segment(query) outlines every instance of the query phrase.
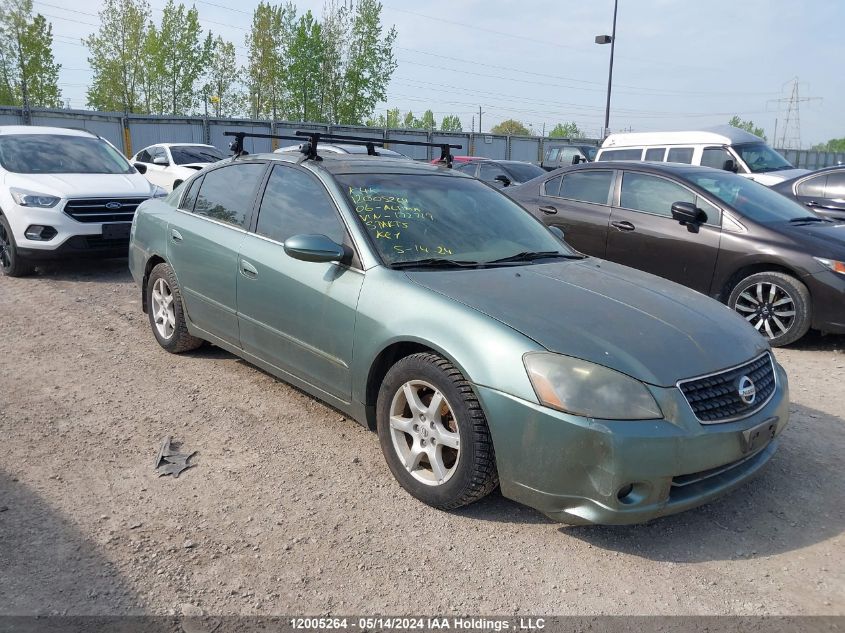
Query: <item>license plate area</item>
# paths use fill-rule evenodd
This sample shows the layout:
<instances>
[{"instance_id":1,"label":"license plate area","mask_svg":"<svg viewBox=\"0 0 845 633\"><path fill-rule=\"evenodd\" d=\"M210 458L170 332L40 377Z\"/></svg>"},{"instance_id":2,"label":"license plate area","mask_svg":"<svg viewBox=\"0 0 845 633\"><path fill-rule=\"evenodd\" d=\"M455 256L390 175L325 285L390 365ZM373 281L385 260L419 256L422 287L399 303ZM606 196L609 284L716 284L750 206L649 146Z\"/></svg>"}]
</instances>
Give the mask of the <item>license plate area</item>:
<instances>
[{"instance_id":1,"label":"license plate area","mask_svg":"<svg viewBox=\"0 0 845 633\"><path fill-rule=\"evenodd\" d=\"M120 223L111 223L102 225L102 238L105 240L129 239L130 233L131 223L125 222Z\"/></svg>"},{"instance_id":2,"label":"license plate area","mask_svg":"<svg viewBox=\"0 0 845 633\"><path fill-rule=\"evenodd\" d=\"M741 446L743 454L752 453L764 447L774 438L777 428L778 418L771 418L756 426L741 432Z\"/></svg>"}]
</instances>

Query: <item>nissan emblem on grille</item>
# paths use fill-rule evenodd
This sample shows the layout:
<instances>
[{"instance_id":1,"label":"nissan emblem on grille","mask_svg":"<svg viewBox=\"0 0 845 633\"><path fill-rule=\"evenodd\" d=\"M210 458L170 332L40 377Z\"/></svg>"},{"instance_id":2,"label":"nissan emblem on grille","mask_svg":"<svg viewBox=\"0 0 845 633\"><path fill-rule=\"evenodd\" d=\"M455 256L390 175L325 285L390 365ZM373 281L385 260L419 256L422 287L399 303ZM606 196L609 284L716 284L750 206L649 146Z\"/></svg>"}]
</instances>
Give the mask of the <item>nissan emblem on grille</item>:
<instances>
[{"instance_id":1,"label":"nissan emblem on grille","mask_svg":"<svg viewBox=\"0 0 845 633\"><path fill-rule=\"evenodd\" d=\"M756 398L756 388L753 381L747 376L742 376L738 382L738 389L737 389L739 396L744 403L748 405L753 404Z\"/></svg>"}]
</instances>

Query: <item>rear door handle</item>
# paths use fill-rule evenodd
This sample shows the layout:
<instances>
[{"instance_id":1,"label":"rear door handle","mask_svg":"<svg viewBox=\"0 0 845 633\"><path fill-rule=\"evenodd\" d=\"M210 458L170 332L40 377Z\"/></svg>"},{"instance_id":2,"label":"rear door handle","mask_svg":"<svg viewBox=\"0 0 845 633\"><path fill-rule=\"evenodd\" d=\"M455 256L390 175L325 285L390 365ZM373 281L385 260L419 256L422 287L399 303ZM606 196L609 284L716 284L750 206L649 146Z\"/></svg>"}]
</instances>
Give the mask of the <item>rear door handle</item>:
<instances>
[{"instance_id":1,"label":"rear door handle","mask_svg":"<svg viewBox=\"0 0 845 633\"><path fill-rule=\"evenodd\" d=\"M557 209L556 207L549 205L545 206L540 206L539 209L542 212L549 215L556 214L558 210Z\"/></svg>"},{"instance_id":2,"label":"rear door handle","mask_svg":"<svg viewBox=\"0 0 845 633\"><path fill-rule=\"evenodd\" d=\"M615 221L611 223L617 230L625 232L631 231L635 230L635 226L631 222L627 221Z\"/></svg>"},{"instance_id":3,"label":"rear door handle","mask_svg":"<svg viewBox=\"0 0 845 633\"><path fill-rule=\"evenodd\" d=\"M171 229L170 234L172 241L177 242L182 242L183 238L181 234L175 229Z\"/></svg>"},{"instance_id":4,"label":"rear door handle","mask_svg":"<svg viewBox=\"0 0 845 633\"><path fill-rule=\"evenodd\" d=\"M253 279L258 277L258 271L252 264L245 260L241 259L240 262L240 266L241 272L244 276Z\"/></svg>"}]
</instances>

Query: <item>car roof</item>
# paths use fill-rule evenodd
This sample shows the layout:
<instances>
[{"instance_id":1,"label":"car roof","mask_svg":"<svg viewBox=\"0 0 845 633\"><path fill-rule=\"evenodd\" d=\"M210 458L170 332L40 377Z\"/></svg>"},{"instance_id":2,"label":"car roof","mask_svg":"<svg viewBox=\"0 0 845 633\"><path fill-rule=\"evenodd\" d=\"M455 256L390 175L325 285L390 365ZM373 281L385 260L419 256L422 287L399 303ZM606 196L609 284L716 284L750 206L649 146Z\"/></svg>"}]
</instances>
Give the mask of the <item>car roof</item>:
<instances>
[{"instance_id":1,"label":"car roof","mask_svg":"<svg viewBox=\"0 0 845 633\"><path fill-rule=\"evenodd\" d=\"M149 147L157 146L174 147L186 146L193 147L203 147L217 149L214 145L207 144L203 143L194 143L182 142L178 143L165 142L161 143L155 143L148 146Z\"/></svg>"},{"instance_id":2,"label":"car roof","mask_svg":"<svg viewBox=\"0 0 845 633\"><path fill-rule=\"evenodd\" d=\"M663 145L702 144L712 144L719 145L756 142L757 144L765 140L744 130L727 125L722 125L700 130L653 132L641 132L619 133L610 134L602 144L601 149Z\"/></svg>"},{"instance_id":3,"label":"car roof","mask_svg":"<svg viewBox=\"0 0 845 633\"><path fill-rule=\"evenodd\" d=\"M684 176L693 173L724 172L724 170L703 166L692 165L684 163L669 163L650 161L632 161L597 161L562 167L549 173L544 177L549 177L555 174L580 170L613 169L621 169L642 171L660 174L670 174Z\"/></svg>"},{"instance_id":4,"label":"car roof","mask_svg":"<svg viewBox=\"0 0 845 633\"><path fill-rule=\"evenodd\" d=\"M0 135L42 135L46 134L55 135L77 136L86 137L97 137L96 134L87 130L76 128L69 128L42 126L29 126L11 125L9 126L0 126Z\"/></svg>"},{"instance_id":5,"label":"car roof","mask_svg":"<svg viewBox=\"0 0 845 633\"><path fill-rule=\"evenodd\" d=\"M318 161L308 161L312 166L316 165L331 174L361 173L452 174L467 177L466 175L448 168L443 165L435 165L425 161L418 161L408 158L373 156L362 154L342 154L328 153L320 155L318 146L318 154L322 160ZM283 162L298 162L303 155L292 152L274 153L248 154L244 158L248 159L271 160Z\"/></svg>"}]
</instances>

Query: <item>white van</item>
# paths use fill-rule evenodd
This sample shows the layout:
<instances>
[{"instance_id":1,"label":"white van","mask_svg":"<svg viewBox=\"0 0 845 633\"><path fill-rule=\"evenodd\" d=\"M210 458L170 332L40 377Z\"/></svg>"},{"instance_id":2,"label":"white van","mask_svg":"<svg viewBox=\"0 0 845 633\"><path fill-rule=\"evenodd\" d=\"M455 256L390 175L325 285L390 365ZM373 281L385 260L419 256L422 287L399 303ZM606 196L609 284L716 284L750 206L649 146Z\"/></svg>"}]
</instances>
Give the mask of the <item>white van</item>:
<instances>
[{"instance_id":1,"label":"white van","mask_svg":"<svg viewBox=\"0 0 845 633\"><path fill-rule=\"evenodd\" d=\"M605 139L596 157L597 161L624 160L670 162L707 166L735 172L765 185L772 185L809 172L794 167L759 137L732 126L725 125L699 131L685 131L611 134Z\"/></svg>"},{"instance_id":2,"label":"white van","mask_svg":"<svg viewBox=\"0 0 845 633\"><path fill-rule=\"evenodd\" d=\"M147 198L167 195L163 189L148 182L111 143L86 130L32 126L0 126L0 273L10 276L20 276L30 273L38 260L87 255L110 257L127 255L131 224L136 208Z\"/></svg>"}]
</instances>

